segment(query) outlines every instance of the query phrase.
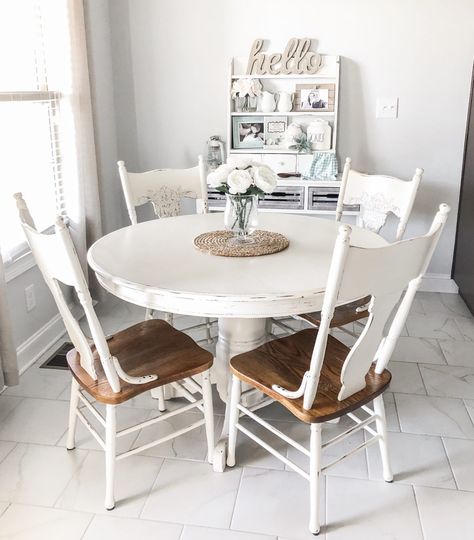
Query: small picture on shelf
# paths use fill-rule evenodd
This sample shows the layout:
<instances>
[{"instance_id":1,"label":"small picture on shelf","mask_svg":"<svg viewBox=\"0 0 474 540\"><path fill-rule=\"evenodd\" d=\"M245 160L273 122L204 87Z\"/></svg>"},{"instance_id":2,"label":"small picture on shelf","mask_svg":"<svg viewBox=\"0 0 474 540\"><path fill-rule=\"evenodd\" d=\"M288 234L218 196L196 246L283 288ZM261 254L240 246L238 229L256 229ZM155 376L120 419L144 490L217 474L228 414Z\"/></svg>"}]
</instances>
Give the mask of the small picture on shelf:
<instances>
[{"instance_id":1,"label":"small picture on shelf","mask_svg":"<svg viewBox=\"0 0 474 540\"><path fill-rule=\"evenodd\" d=\"M335 84L301 84L296 86L296 110L300 112L334 112L335 90Z\"/></svg>"},{"instance_id":2,"label":"small picture on shelf","mask_svg":"<svg viewBox=\"0 0 474 540\"><path fill-rule=\"evenodd\" d=\"M265 117L264 120L265 129L264 130L264 134L265 146L276 149L281 146L285 132L287 128L287 117L283 116L273 116L271 117Z\"/></svg>"},{"instance_id":3,"label":"small picture on shelf","mask_svg":"<svg viewBox=\"0 0 474 540\"><path fill-rule=\"evenodd\" d=\"M242 148L263 148L264 144L264 117L250 116L252 117L233 117L233 148L237 149Z\"/></svg>"}]
</instances>

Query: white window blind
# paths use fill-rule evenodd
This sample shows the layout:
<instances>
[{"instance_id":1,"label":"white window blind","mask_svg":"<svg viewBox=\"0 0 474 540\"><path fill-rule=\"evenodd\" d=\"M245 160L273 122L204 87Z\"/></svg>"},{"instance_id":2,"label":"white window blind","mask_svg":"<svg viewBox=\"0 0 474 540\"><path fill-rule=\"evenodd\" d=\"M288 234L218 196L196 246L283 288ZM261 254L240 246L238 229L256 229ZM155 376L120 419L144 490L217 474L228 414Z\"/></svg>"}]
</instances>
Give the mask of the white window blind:
<instances>
[{"instance_id":1,"label":"white window blind","mask_svg":"<svg viewBox=\"0 0 474 540\"><path fill-rule=\"evenodd\" d=\"M0 249L6 262L13 260L27 248L19 222L12 194L21 191L27 201L38 228L43 230L52 225L56 214L65 212L63 192L62 155L63 139L67 136L61 123L61 105L63 90L60 75L62 62L66 62L67 55L63 48L61 55L60 44L64 37L65 19L61 1L48 3L48 0L1 0L0 5ZM55 13L51 11L52 3L56 7Z\"/></svg>"}]
</instances>

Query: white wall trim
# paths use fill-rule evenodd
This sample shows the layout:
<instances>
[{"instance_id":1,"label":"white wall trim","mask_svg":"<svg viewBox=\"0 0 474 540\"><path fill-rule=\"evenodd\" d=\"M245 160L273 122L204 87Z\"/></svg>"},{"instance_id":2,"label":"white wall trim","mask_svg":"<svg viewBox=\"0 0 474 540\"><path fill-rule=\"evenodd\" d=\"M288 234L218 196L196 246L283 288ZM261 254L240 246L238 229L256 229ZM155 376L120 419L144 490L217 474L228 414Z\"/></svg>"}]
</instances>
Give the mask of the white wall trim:
<instances>
[{"instance_id":1,"label":"white wall trim","mask_svg":"<svg viewBox=\"0 0 474 540\"><path fill-rule=\"evenodd\" d=\"M58 313L37 331L20 345L17 349L17 353L20 376L33 364L66 333L64 325L60 314ZM76 304L72 303L69 306L74 316L80 318L82 314L81 307Z\"/></svg>"},{"instance_id":2,"label":"white wall trim","mask_svg":"<svg viewBox=\"0 0 474 540\"><path fill-rule=\"evenodd\" d=\"M458 292L458 287L454 280L447 274L427 273L423 278L419 291L428 292L452 293L457 294Z\"/></svg>"}]
</instances>

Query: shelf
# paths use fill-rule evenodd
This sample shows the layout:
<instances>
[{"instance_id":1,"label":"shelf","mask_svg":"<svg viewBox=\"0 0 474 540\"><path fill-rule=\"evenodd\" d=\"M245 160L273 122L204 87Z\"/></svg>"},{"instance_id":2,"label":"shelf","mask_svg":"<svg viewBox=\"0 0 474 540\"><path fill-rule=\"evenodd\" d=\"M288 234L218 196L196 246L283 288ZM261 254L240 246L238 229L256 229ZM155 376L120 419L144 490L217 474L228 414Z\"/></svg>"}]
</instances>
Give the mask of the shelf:
<instances>
[{"instance_id":1,"label":"shelf","mask_svg":"<svg viewBox=\"0 0 474 540\"><path fill-rule=\"evenodd\" d=\"M314 215L335 215L336 210L309 210L283 209L281 208L277 209L263 208L259 207L257 212L268 213L266 212L281 213L297 214ZM212 212L222 212L225 210L225 206L209 206L209 210ZM344 211L343 214L345 216L355 216L359 215L359 211Z\"/></svg>"},{"instance_id":2,"label":"shelf","mask_svg":"<svg viewBox=\"0 0 474 540\"><path fill-rule=\"evenodd\" d=\"M335 112L315 112L317 111L305 112L298 111L290 112L272 112L266 113L256 111L258 112L232 112L230 116L334 116Z\"/></svg>"},{"instance_id":3,"label":"shelf","mask_svg":"<svg viewBox=\"0 0 474 540\"><path fill-rule=\"evenodd\" d=\"M295 151L297 150L283 149L280 148L276 150L272 150L267 148L259 148L237 149L231 148L228 153L243 154L280 154L303 155L312 155L314 152L306 152L308 153L300 152ZM328 150L318 150L318 152L325 153L334 153L333 149Z\"/></svg>"},{"instance_id":4,"label":"shelf","mask_svg":"<svg viewBox=\"0 0 474 540\"><path fill-rule=\"evenodd\" d=\"M335 80L337 76L333 76L321 74L304 74L274 75L262 74L264 75L252 74L253 75L245 74L240 75L232 75L232 80L245 79L279 79L277 80L286 79L295 79L299 80L312 79L328 79Z\"/></svg>"}]
</instances>

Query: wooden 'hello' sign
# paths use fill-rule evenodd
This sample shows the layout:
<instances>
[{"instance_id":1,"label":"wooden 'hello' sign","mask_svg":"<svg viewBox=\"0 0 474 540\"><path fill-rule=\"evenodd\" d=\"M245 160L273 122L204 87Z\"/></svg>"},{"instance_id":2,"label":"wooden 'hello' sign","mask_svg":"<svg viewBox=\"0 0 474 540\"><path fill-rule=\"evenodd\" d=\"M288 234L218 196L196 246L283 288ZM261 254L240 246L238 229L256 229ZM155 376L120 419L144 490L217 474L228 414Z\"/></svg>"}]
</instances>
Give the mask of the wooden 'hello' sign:
<instances>
[{"instance_id":1,"label":"wooden 'hello' sign","mask_svg":"<svg viewBox=\"0 0 474 540\"><path fill-rule=\"evenodd\" d=\"M266 74L270 75L287 74L315 74L319 69L322 61L321 56L317 53L310 51L311 41L309 38L292 38L288 42L283 53L276 53L266 54L261 51L264 43L264 39L256 39L253 43L249 58L247 69L247 74L252 75L262 75Z\"/></svg>"}]
</instances>

